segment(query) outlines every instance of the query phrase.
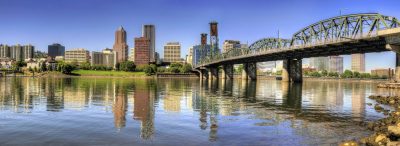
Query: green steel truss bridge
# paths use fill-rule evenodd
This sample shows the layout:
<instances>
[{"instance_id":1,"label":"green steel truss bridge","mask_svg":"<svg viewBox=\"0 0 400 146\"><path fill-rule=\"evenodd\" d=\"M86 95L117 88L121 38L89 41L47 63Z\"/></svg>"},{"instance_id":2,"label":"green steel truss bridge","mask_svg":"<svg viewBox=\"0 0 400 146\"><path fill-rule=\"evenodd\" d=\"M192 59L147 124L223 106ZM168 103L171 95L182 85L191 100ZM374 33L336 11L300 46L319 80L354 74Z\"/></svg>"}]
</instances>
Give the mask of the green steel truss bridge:
<instances>
[{"instance_id":1,"label":"green steel truss bridge","mask_svg":"<svg viewBox=\"0 0 400 146\"><path fill-rule=\"evenodd\" d=\"M259 62L280 60L284 60L283 80L294 81L301 81L301 59L312 57L341 55L359 53L390 51L400 52L400 22L397 18L376 13L363 13L359 14L343 15L323 20L310 25L293 34L292 38L287 39L279 38L266 38L256 41L247 48L238 48L230 50L221 54L217 54L210 57L200 59L200 64L194 67L195 69L202 70L215 68L221 66L228 66L228 78L230 70L229 65L238 64L250 65ZM254 74L248 68L246 76L252 79L256 79L249 74ZM213 77L213 72L207 71L210 73L203 73L204 76L208 74ZM300 69L296 69L296 65L300 64ZM226 69L223 77L227 76ZM255 68L254 66L249 68Z\"/></svg>"}]
</instances>

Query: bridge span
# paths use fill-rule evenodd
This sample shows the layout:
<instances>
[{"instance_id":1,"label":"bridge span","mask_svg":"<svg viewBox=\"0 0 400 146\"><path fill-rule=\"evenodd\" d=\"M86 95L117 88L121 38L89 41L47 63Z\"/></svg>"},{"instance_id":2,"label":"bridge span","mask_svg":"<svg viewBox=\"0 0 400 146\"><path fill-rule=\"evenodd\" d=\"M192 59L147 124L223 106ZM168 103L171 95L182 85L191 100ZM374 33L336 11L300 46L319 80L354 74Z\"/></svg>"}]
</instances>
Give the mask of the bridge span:
<instances>
[{"instance_id":1,"label":"bridge span","mask_svg":"<svg viewBox=\"0 0 400 146\"><path fill-rule=\"evenodd\" d=\"M233 77L233 64L243 64L243 68L242 78L256 80L256 62L283 60L282 80L290 82L302 82L302 59L311 57L328 56L343 55L359 53L366 53L388 51L392 51L396 52L396 80L400 80L400 22L397 18L376 13L365 13L363 14L357 14L345 15L322 20L304 28L294 34L291 39L275 38L266 38L256 41L247 48L239 48L230 50L221 54L213 55L208 55L200 60L200 64L194 66L194 69L199 70L202 78L214 79L218 79L219 75L219 67L222 67L222 77L232 79Z\"/></svg>"}]
</instances>

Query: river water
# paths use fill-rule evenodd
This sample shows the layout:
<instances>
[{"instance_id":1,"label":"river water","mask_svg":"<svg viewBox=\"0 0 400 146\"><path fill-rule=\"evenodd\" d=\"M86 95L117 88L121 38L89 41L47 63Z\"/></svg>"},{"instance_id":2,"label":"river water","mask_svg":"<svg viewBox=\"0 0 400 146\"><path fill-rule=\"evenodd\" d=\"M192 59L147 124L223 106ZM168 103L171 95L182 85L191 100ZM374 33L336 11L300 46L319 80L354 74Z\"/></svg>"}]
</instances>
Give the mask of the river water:
<instances>
[{"instance_id":1,"label":"river water","mask_svg":"<svg viewBox=\"0 0 400 146\"><path fill-rule=\"evenodd\" d=\"M383 117L382 113L378 113L366 103L376 103L366 97L372 94L385 94L390 93L383 89L376 89L376 83L372 83L329 81L306 81L301 84L289 84L274 80L260 80L256 82L248 82L240 80L212 82L201 82L197 79L135 79L113 78L0 78L0 145L154 145L256 145L336 145L344 140L358 139L373 133L366 129L365 122L377 120Z\"/></svg>"}]
</instances>

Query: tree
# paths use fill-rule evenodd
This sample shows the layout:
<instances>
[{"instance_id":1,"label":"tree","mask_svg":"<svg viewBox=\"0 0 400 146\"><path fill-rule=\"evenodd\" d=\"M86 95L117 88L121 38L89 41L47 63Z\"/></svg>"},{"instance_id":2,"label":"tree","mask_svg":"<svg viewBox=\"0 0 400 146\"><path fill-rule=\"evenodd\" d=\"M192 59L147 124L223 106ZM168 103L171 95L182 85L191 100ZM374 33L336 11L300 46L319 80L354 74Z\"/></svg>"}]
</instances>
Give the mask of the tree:
<instances>
[{"instance_id":1,"label":"tree","mask_svg":"<svg viewBox=\"0 0 400 146\"><path fill-rule=\"evenodd\" d=\"M143 68L144 71L147 76L149 76L155 74L156 70L152 67L150 66L152 65L145 65Z\"/></svg>"},{"instance_id":2,"label":"tree","mask_svg":"<svg viewBox=\"0 0 400 146\"><path fill-rule=\"evenodd\" d=\"M75 69L74 65L70 64L65 64L63 67L63 72L61 73L67 74L71 74L71 72Z\"/></svg>"},{"instance_id":3,"label":"tree","mask_svg":"<svg viewBox=\"0 0 400 146\"><path fill-rule=\"evenodd\" d=\"M192 67L190 64L185 64L181 67L180 72L183 73L189 73L191 71Z\"/></svg>"},{"instance_id":4,"label":"tree","mask_svg":"<svg viewBox=\"0 0 400 146\"><path fill-rule=\"evenodd\" d=\"M359 72L355 71L354 73L353 71L353 78L361 78L361 74Z\"/></svg>"},{"instance_id":5,"label":"tree","mask_svg":"<svg viewBox=\"0 0 400 146\"><path fill-rule=\"evenodd\" d=\"M341 76L344 78L352 78L353 76L353 72L349 70L345 70L343 74Z\"/></svg>"},{"instance_id":6,"label":"tree","mask_svg":"<svg viewBox=\"0 0 400 146\"><path fill-rule=\"evenodd\" d=\"M80 69L86 70L90 70L91 68L91 64L88 62L84 62L86 63L82 63L80 66Z\"/></svg>"},{"instance_id":7,"label":"tree","mask_svg":"<svg viewBox=\"0 0 400 146\"><path fill-rule=\"evenodd\" d=\"M339 77L339 74L336 72L329 72L328 75L330 77Z\"/></svg>"},{"instance_id":8,"label":"tree","mask_svg":"<svg viewBox=\"0 0 400 146\"><path fill-rule=\"evenodd\" d=\"M169 72L175 73L179 73L182 66L182 64L178 63L172 63L169 67Z\"/></svg>"},{"instance_id":9,"label":"tree","mask_svg":"<svg viewBox=\"0 0 400 146\"><path fill-rule=\"evenodd\" d=\"M243 65L241 63L236 70L235 68L235 72L238 73L242 73L243 67ZM278 76L278 71L277 74Z\"/></svg>"},{"instance_id":10,"label":"tree","mask_svg":"<svg viewBox=\"0 0 400 146\"><path fill-rule=\"evenodd\" d=\"M321 76L325 76L324 77L328 76L328 71L327 70L323 70L322 72L321 70Z\"/></svg>"},{"instance_id":11,"label":"tree","mask_svg":"<svg viewBox=\"0 0 400 146\"><path fill-rule=\"evenodd\" d=\"M46 62L42 62L41 64L40 62L40 71L42 72L47 71Z\"/></svg>"},{"instance_id":12,"label":"tree","mask_svg":"<svg viewBox=\"0 0 400 146\"><path fill-rule=\"evenodd\" d=\"M33 69L34 72L38 72L38 68L35 66Z\"/></svg>"}]
</instances>

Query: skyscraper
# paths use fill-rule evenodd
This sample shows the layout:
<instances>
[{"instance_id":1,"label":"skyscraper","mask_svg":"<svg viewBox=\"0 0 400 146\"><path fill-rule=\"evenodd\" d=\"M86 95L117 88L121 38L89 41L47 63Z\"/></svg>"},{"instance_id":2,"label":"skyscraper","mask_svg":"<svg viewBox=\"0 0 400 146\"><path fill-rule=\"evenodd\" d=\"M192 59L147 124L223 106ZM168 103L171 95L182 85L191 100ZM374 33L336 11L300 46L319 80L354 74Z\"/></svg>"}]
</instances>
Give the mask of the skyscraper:
<instances>
[{"instance_id":1,"label":"skyscraper","mask_svg":"<svg viewBox=\"0 0 400 146\"><path fill-rule=\"evenodd\" d=\"M62 45L57 43L53 43L55 44L48 45L48 56L53 57L51 58L55 58L57 56L64 56L65 54L65 47Z\"/></svg>"},{"instance_id":2,"label":"skyscraper","mask_svg":"<svg viewBox=\"0 0 400 146\"><path fill-rule=\"evenodd\" d=\"M335 72L340 74L343 73L343 57L339 56L330 56L329 59L329 72Z\"/></svg>"},{"instance_id":3,"label":"skyscraper","mask_svg":"<svg viewBox=\"0 0 400 146\"><path fill-rule=\"evenodd\" d=\"M314 58L310 58L309 61L310 67L311 67L317 70L317 71L321 71L325 70L328 71L329 67L329 57L312 57Z\"/></svg>"},{"instance_id":4,"label":"skyscraper","mask_svg":"<svg viewBox=\"0 0 400 146\"><path fill-rule=\"evenodd\" d=\"M354 72L358 72L362 73L365 72L365 54L352 54L351 58L352 57L351 61L352 59L352 63L351 70Z\"/></svg>"},{"instance_id":5,"label":"skyscraper","mask_svg":"<svg viewBox=\"0 0 400 146\"><path fill-rule=\"evenodd\" d=\"M144 37L148 39L149 39L150 43L149 44L150 51L149 49L150 62L155 62L155 26L153 25L143 25L142 33L142 37Z\"/></svg>"},{"instance_id":6,"label":"skyscraper","mask_svg":"<svg viewBox=\"0 0 400 146\"><path fill-rule=\"evenodd\" d=\"M122 26L121 25L115 33L115 42L113 48L113 49L117 54L117 62L122 62L127 60L128 58L128 50L127 39L126 32Z\"/></svg>"},{"instance_id":7,"label":"skyscraper","mask_svg":"<svg viewBox=\"0 0 400 146\"><path fill-rule=\"evenodd\" d=\"M150 40L144 37L139 37L141 38L135 38L134 43L135 41L135 58L134 56L135 61L134 61L136 65L145 65L150 63L150 44Z\"/></svg>"},{"instance_id":8,"label":"skyscraper","mask_svg":"<svg viewBox=\"0 0 400 146\"><path fill-rule=\"evenodd\" d=\"M134 62L135 60L135 48L131 48L130 55L128 60Z\"/></svg>"},{"instance_id":9,"label":"skyscraper","mask_svg":"<svg viewBox=\"0 0 400 146\"><path fill-rule=\"evenodd\" d=\"M164 61L167 62L180 62L181 60L180 56L181 54L181 46L179 42L171 42L167 43L164 47Z\"/></svg>"}]
</instances>

